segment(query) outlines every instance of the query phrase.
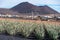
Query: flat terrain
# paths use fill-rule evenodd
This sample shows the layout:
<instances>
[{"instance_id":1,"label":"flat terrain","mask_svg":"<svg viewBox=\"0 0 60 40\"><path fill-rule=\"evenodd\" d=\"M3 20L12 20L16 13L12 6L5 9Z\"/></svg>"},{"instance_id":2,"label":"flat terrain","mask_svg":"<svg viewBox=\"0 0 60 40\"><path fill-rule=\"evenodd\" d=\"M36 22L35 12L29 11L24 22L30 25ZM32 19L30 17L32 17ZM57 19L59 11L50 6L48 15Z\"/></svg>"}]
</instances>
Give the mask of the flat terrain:
<instances>
[{"instance_id":1,"label":"flat terrain","mask_svg":"<svg viewBox=\"0 0 60 40\"><path fill-rule=\"evenodd\" d=\"M10 21L14 22L12 21L17 22L29 22L40 23L46 23L57 24L58 25L59 24L60 26L60 21L46 21L34 20L30 20L20 19L8 18L0 18L0 20L5 20Z\"/></svg>"}]
</instances>

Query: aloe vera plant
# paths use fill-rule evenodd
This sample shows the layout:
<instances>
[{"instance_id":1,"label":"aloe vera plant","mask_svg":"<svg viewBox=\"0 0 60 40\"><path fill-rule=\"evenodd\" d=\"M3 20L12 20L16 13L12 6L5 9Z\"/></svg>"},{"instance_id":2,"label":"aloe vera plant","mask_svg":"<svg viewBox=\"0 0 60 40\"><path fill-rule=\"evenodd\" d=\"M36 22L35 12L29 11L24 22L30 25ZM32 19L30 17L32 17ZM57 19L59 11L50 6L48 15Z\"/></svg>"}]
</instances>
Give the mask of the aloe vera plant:
<instances>
[{"instance_id":1,"label":"aloe vera plant","mask_svg":"<svg viewBox=\"0 0 60 40\"><path fill-rule=\"evenodd\" d=\"M57 39L58 37L58 32L54 29L56 28L55 25L48 24L44 26L46 27L46 29L50 36L51 37L55 40L59 40Z\"/></svg>"},{"instance_id":2,"label":"aloe vera plant","mask_svg":"<svg viewBox=\"0 0 60 40\"><path fill-rule=\"evenodd\" d=\"M24 36L27 37L31 34L31 31L32 33L35 27L36 27L34 23L26 23L22 24L22 31L21 31Z\"/></svg>"},{"instance_id":3,"label":"aloe vera plant","mask_svg":"<svg viewBox=\"0 0 60 40\"><path fill-rule=\"evenodd\" d=\"M44 38L44 31L43 24L40 24L36 27L35 32L35 33L38 39L43 40Z\"/></svg>"},{"instance_id":4,"label":"aloe vera plant","mask_svg":"<svg viewBox=\"0 0 60 40\"><path fill-rule=\"evenodd\" d=\"M44 32L45 34L45 30L46 29L50 37L51 37L55 40L59 40L57 38L60 36L57 34L60 34L60 25L56 25L49 23L44 23L42 22L39 24L32 22L16 22L18 21L14 22L13 22L5 20L0 20L0 33L4 33L6 30L8 34L12 35L16 35L18 33L22 34L24 37L29 37L32 32L34 32L36 36L39 40L43 40L45 35ZM45 29L43 28L45 27Z\"/></svg>"}]
</instances>

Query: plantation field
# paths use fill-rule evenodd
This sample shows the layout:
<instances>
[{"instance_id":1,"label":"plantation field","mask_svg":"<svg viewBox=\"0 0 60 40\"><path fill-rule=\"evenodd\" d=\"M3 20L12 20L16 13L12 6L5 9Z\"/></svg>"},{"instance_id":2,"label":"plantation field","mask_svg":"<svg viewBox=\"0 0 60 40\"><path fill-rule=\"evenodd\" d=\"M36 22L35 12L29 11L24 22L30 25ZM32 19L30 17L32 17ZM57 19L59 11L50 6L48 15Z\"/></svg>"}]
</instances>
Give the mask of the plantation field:
<instances>
[{"instance_id":1,"label":"plantation field","mask_svg":"<svg viewBox=\"0 0 60 40\"><path fill-rule=\"evenodd\" d=\"M54 22L50 21L46 21L34 20L28 20L16 19L4 18L0 18L0 36L2 34L6 34L7 33L9 35L14 36L18 35L23 37L24 38L32 38L32 36L36 38L36 40L60 40L59 37L60 39L60 23L59 22L55 22L54 20Z\"/></svg>"}]
</instances>

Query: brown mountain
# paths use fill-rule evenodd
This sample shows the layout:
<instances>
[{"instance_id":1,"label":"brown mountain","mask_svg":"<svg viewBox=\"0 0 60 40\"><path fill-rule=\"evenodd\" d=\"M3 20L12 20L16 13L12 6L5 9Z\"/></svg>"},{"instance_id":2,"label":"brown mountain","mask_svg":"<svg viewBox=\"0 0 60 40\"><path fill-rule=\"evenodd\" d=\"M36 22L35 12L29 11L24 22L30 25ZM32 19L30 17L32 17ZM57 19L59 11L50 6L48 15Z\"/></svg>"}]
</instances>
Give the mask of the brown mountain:
<instances>
[{"instance_id":1,"label":"brown mountain","mask_svg":"<svg viewBox=\"0 0 60 40\"><path fill-rule=\"evenodd\" d=\"M5 14L18 15L32 15L30 14L34 13L34 15L39 15L44 14L42 15L46 14L50 15L48 14L58 14L58 12L46 5L42 6L37 6L27 2L23 2L19 4L10 9L2 8L0 8L0 14Z\"/></svg>"},{"instance_id":2,"label":"brown mountain","mask_svg":"<svg viewBox=\"0 0 60 40\"><path fill-rule=\"evenodd\" d=\"M10 9L16 11L22 14L31 14L33 12L35 14L56 14L57 12L57 14L59 13L55 10L46 5L42 6L37 6L27 2L23 2L17 5Z\"/></svg>"},{"instance_id":3,"label":"brown mountain","mask_svg":"<svg viewBox=\"0 0 60 40\"><path fill-rule=\"evenodd\" d=\"M0 14L5 14L3 15L9 14L14 15L19 14L19 13L9 9L4 8L0 8Z\"/></svg>"}]
</instances>

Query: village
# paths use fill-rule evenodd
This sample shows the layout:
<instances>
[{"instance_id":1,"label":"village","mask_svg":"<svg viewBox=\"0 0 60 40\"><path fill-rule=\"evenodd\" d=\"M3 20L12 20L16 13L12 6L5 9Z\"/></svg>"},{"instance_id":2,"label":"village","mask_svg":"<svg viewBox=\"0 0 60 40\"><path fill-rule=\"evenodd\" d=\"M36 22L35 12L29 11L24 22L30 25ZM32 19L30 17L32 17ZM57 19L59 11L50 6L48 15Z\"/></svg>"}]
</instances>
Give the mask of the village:
<instances>
[{"instance_id":1,"label":"village","mask_svg":"<svg viewBox=\"0 0 60 40\"><path fill-rule=\"evenodd\" d=\"M0 18L18 18L16 19L20 18L18 19L24 19L35 20L47 21L52 21L53 20L57 21L60 20L60 16L55 16L57 15L51 16L53 15L49 16L51 15L35 15L33 14L28 16L27 14L27 16L25 15L20 16L22 15L16 15L4 14L6 15L0 14Z\"/></svg>"}]
</instances>

